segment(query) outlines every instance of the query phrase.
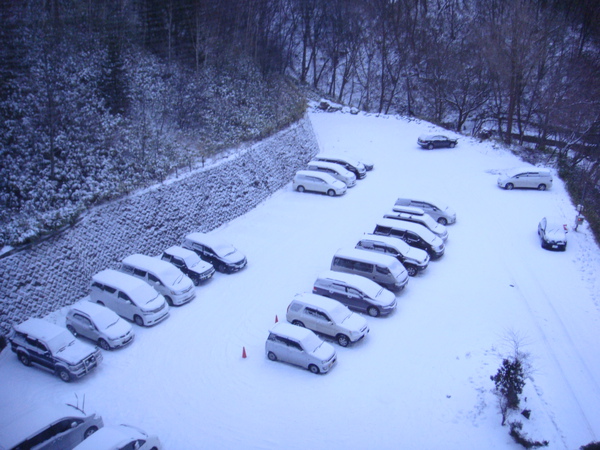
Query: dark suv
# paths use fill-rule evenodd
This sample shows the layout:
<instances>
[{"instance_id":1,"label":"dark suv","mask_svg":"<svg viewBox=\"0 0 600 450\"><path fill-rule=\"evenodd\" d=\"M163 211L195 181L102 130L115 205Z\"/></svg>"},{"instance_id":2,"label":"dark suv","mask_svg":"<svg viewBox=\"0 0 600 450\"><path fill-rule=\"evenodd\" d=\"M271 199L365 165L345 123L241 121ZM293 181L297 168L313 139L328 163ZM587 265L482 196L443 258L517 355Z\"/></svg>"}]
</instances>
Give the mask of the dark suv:
<instances>
[{"instance_id":1,"label":"dark suv","mask_svg":"<svg viewBox=\"0 0 600 450\"><path fill-rule=\"evenodd\" d=\"M102 354L98 348L86 343L77 340L68 330L41 319L33 318L14 326L12 333L9 336L12 351L17 354L18 358L24 365L29 366L34 363L56 374L65 382L82 377L98 365L102 360Z\"/></svg>"},{"instance_id":2,"label":"dark suv","mask_svg":"<svg viewBox=\"0 0 600 450\"><path fill-rule=\"evenodd\" d=\"M214 276L215 270L212 264L201 259L196 252L177 246L172 246L163 252L161 259L165 261L169 262L175 266L190 278L196 286Z\"/></svg>"},{"instance_id":3,"label":"dark suv","mask_svg":"<svg viewBox=\"0 0 600 450\"><path fill-rule=\"evenodd\" d=\"M247 264L247 260L245 256L231 244L222 241L212 236L202 233L197 232L187 235L182 243L181 247L194 251L203 260L212 264L217 271L227 273L231 273L236 272L244 268Z\"/></svg>"}]
</instances>

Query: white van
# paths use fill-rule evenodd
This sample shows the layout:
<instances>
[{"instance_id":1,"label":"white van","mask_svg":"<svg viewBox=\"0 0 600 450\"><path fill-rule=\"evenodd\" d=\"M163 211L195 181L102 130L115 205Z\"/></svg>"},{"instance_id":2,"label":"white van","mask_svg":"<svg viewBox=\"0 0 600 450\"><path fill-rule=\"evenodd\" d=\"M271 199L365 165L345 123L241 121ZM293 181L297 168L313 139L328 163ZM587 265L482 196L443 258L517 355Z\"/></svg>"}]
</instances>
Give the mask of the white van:
<instances>
[{"instance_id":1,"label":"white van","mask_svg":"<svg viewBox=\"0 0 600 450\"><path fill-rule=\"evenodd\" d=\"M265 345L266 354L269 360L274 361L280 360L306 368L316 374L328 372L334 365L337 357L336 352L333 346L323 341L316 336L314 332L305 328L282 322L279 322L271 329Z\"/></svg>"},{"instance_id":2,"label":"white van","mask_svg":"<svg viewBox=\"0 0 600 450\"><path fill-rule=\"evenodd\" d=\"M510 190L514 188L528 188L542 190L542 191L552 187L553 178L550 169L531 167L522 167L506 171L499 176L497 180L498 186L505 189Z\"/></svg>"},{"instance_id":3,"label":"white van","mask_svg":"<svg viewBox=\"0 0 600 450\"><path fill-rule=\"evenodd\" d=\"M196 296L195 292L194 285L190 278L173 265L165 261L145 255L139 254L135 254L123 259L120 270L125 273L139 278L145 281L164 296L170 306L176 305L179 306L191 301Z\"/></svg>"},{"instance_id":4,"label":"white van","mask_svg":"<svg viewBox=\"0 0 600 450\"><path fill-rule=\"evenodd\" d=\"M322 161L310 161L308 165L307 169L311 171L318 171L326 173L332 176L338 180L344 182L348 187L352 187L356 185L356 176L351 172L347 170L342 166L338 164Z\"/></svg>"},{"instance_id":5,"label":"white van","mask_svg":"<svg viewBox=\"0 0 600 450\"><path fill-rule=\"evenodd\" d=\"M395 258L391 256L359 249L352 248L338 250L332 259L331 270L341 272L360 275L373 281L384 287L393 291L400 291L407 285L409 277L408 273L402 264Z\"/></svg>"},{"instance_id":6,"label":"white van","mask_svg":"<svg viewBox=\"0 0 600 450\"><path fill-rule=\"evenodd\" d=\"M163 296L145 282L140 279L116 270L106 269L93 276L90 295L91 301L110 308L119 315L134 322L140 326L150 326L160 322L169 316L169 307Z\"/></svg>"},{"instance_id":7,"label":"white van","mask_svg":"<svg viewBox=\"0 0 600 450\"><path fill-rule=\"evenodd\" d=\"M365 318L354 313L341 303L333 299L310 293L297 294L287 309L286 320L294 325L307 328L315 332L335 339L339 345L345 347L362 339L368 334L369 328Z\"/></svg>"},{"instance_id":8,"label":"white van","mask_svg":"<svg viewBox=\"0 0 600 450\"><path fill-rule=\"evenodd\" d=\"M437 222L429 215L424 213L422 214L415 214L403 211L397 211L395 207L393 210L385 214L383 217L389 219L401 220L416 223L424 226L440 238L445 242L448 237L448 232L445 226Z\"/></svg>"},{"instance_id":9,"label":"white van","mask_svg":"<svg viewBox=\"0 0 600 450\"><path fill-rule=\"evenodd\" d=\"M323 193L331 196L342 195L346 193L347 189L347 185L328 174L323 172L305 170L299 170L296 174L293 181L293 189L299 192L311 191Z\"/></svg>"}]
</instances>

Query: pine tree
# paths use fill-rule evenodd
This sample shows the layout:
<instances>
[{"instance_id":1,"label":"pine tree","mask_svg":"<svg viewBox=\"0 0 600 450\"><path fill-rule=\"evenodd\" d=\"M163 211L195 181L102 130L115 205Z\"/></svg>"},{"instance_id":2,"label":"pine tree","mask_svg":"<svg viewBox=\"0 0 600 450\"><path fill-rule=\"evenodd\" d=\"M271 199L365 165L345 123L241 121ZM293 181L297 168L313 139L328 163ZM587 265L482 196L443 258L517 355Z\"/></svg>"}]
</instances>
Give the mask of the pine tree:
<instances>
[{"instance_id":1,"label":"pine tree","mask_svg":"<svg viewBox=\"0 0 600 450\"><path fill-rule=\"evenodd\" d=\"M507 415L510 410L514 410L518 408L520 403L519 397L523 390L525 383L525 376L522 364L518 358L512 359L505 358L496 375L489 377L495 384L495 393L499 400L500 407L502 414L502 425L505 425Z\"/></svg>"}]
</instances>

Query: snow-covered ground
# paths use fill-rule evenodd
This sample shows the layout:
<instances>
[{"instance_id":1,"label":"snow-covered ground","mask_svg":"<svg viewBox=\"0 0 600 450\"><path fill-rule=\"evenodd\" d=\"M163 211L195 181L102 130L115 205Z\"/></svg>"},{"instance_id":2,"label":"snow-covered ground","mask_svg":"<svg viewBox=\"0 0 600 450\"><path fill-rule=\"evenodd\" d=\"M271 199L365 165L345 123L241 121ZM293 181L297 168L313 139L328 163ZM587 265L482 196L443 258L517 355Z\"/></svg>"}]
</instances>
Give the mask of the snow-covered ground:
<instances>
[{"instance_id":1,"label":"snow-covered ground","mask_svg":"<svg viewBox=\"0 0 600 450\"><path fill-rule=\"evenodd\" d=\"M249 267L234 275L217 274L208 284L198 287L195 301L171 311L171 318L151 329L136 328L136 342L124 349L106 353L99 369L77 382L67 384L44 371L23 366L7 348L0 355L0 424L15 414L48 403L72 403L85 396L85 410L99 412L107 424L130 423L159 436L167 449L300 448L355 449L518 449L501 421L489 376L495 374L504 355L511 355L515 339L528 355L531 367L521 405L533 411L529 420L517 413L508 420L521 420L530 439L550 441L549 449L574 449L600 438L600 283L600 253L586 225L570 233L566 253L542 250L536 232L538 221L546 215L562 217L571 227L576 214L560 179L550 191L502 190L496 187L497 171L524 164L508 151L462 137L457 148L423 151L416 144L418 135L435 130L428 123L363 115L312 113L311 118L323 151L347 151L368 157L376 167L342 198L294 192L289 184L258 207L214 232L233 243L249 257ZM351 246L390 209L399 195L444 201L457 211L458 222L450 227L446 254L416 278L399 294L397 311L388 318L368 318L371 331L364 341L346 349L335 345L339 361L330 373L319 377L292 365L270 362L263 353L266 337L276 318L285 320L286 307L297 292L310 291L317 273L328 268L333 254L340 247ZM65 310L48 317L63 325Z\"/></svg>"}]
</instances>

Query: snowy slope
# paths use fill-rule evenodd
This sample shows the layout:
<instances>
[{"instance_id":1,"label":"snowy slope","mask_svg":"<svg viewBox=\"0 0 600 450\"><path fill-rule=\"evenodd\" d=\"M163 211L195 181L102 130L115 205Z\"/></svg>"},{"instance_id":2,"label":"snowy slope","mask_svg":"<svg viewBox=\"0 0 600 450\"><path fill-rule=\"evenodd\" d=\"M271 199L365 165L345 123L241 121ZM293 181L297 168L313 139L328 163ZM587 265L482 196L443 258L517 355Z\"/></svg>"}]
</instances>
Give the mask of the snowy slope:
<instances>
[{"instance_id":1,"label":"snowy slope","mask_svg":"<svg viewBox=\"0 0 600 450\"><path fill-rule=\"evenodd\" d=\"M67 384L40 370L24 367L9 350L0 354L0 424L17 412L47 402L73 402L85 395L87 410L100 412L106 424L130 423L158 435L167 449L299 448L519 449L502 426L490 379L505 356L513 353L510 336L517 337L523 351L529 353L532 370L525 389L523 406L533 410L530 421L517 414L530 438L550 441L549 449L575 449L600 437L600 360L597 356L600 327L599 251L586 226L570 232L567 252L555 253L541 249L535 228L544 215L563 217L571 226L576 214L560 179L549 192L497 189L497 171L524 164L507 151L462 137L457 148L423 151L415 144L418 135L435 130L428 123L362 115L314 113L310 116L323 151L347 151L370 158L376 168L340 198L293 192L291 183L249 213L214 231L247 254L250 266L234 275L217 274L208 284L198 287L196 300L180 308L172 308L170 319L149 330L136 327L136 340L129 348L106 353L101 368L79 382ZM328 268L333 254L339 247L353 246L360 235L370 231L399 195L444 201L457 211L458 222L450 227L446 254L416 278L398 296L398 310L388 318L368 318L371 334L354 347L336 347L339 362L329 374L320 377L293 366L267 361L263 345L276 316L284 321L287 306L296 292L310 291L317 273ZM63 324L64 310L49 318ZM249 357L241 358L244 346Z\"/></svg>"}]
</instances>

